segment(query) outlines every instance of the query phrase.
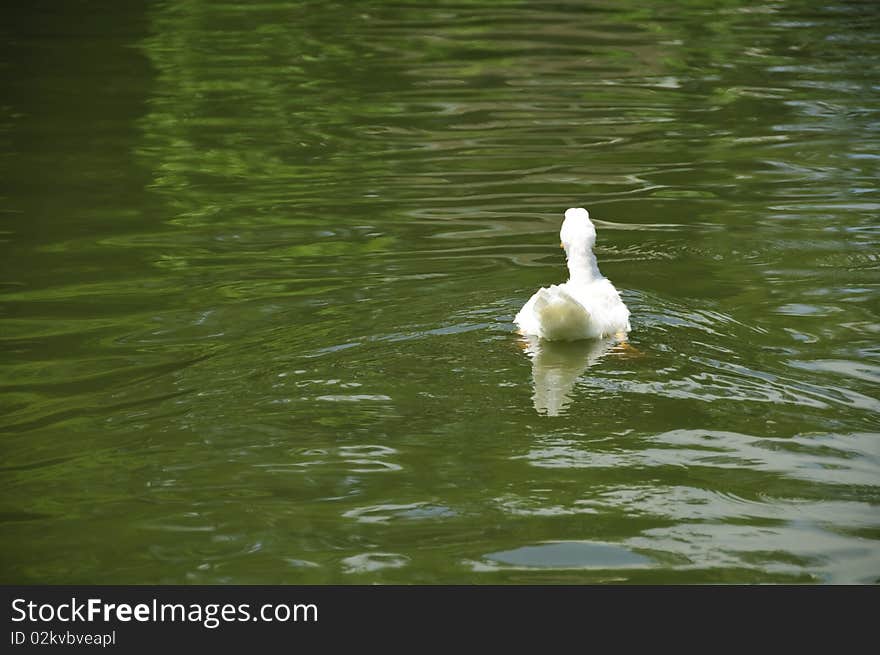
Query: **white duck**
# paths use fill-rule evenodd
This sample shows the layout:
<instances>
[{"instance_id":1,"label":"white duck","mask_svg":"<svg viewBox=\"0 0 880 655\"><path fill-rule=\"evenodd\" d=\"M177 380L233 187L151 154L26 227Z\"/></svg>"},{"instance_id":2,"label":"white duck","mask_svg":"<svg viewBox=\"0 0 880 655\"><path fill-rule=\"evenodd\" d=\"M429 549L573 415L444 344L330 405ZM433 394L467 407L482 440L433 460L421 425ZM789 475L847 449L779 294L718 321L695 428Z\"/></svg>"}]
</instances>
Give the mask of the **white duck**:
<instances>
[{"instance_id":1,"label":"white duck","mask_svg":"<svg viewBox=\"0 0 880 655\"><path fill-rule=\"evenodd\" d=\"M596 230L584 208L571 208L566 211L560 233L561 246L565 249L570 280L562 284L539 289L519 311L514 320L521 334L535 336L546 340L567 341L601 338L612 336L623 339L630 330L629 311L613 284L600 273L593 250L596 238Z\"/></svg>"}]
</instances>

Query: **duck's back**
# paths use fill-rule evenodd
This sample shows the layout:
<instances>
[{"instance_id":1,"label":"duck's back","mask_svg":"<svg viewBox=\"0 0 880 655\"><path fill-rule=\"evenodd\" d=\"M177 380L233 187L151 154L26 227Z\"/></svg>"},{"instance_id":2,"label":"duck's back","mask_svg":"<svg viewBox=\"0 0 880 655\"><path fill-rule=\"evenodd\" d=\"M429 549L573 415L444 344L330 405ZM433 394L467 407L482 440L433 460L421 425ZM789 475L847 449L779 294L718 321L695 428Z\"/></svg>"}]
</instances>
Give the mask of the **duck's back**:
<instances>
[{"instance_id":1,"label":"duck's back","mask_svg":"<svg viewBox=\"0 0 880 655\"><path fill-rule=\"evenodd\" d=\"M602 277L585 284L575 285L570 282L566 284L567 290L579 303L583 305L591 317L592 325L592 331L599 337L611 336L629 332L631 328L629 321L630 312L621 299L617 290L607 278Z\"/></svg>"},{"instance_id":2,"label":"duck's back","mask_svg":"<svg viewBox=\"0 0 880 655\"><path fill-rule=\"evenodd\" d=\"M594 337L590 314L586 309L562 284L540 289L533 295L516 316L514 320L523 334L536 336L544 339L558 341L568 341Z\"/></svg>"}]
</instances>

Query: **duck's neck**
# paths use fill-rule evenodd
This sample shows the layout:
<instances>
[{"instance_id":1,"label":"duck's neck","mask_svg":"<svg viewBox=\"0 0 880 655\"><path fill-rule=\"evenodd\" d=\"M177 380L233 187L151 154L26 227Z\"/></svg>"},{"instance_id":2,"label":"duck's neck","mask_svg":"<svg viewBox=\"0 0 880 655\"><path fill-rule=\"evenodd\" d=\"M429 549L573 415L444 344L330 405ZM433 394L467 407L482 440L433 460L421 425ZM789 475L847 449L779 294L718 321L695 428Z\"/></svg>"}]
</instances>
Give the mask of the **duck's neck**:
<instances>
[{"instance_id":1,"label":"duck's neck","mask_svg":"<svg viewBox=\"0 0 880 655\"><path fill-rule=\"evenodd\" d=\"M576 283L587 283L601 278L597 263L596 258L591 249L586 246L572 246L567 253L567 265L569 269L570 281Z\"/></svg>"}]
</instances>

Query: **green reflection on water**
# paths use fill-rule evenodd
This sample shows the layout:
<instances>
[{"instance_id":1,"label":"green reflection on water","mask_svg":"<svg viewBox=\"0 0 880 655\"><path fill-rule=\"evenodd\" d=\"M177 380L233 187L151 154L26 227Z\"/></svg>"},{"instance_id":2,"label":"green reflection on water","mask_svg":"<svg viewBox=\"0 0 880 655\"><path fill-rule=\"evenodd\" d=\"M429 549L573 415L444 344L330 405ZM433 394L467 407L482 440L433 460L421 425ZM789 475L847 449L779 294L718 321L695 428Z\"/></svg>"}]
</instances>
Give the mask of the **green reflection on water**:
<instances>
[{"instance_id":1,"label":"green reflection on water","mask_svg":"<svg viewBox=\"0 0 880 655\"><path fill-rule=\"evenodd\" d=\"M870 3L632 3L188 3L121 3L109 13L70 16L53 3L18 9L4 35L4 82L12 90L0 116L3 144L2 304L0 567L5 582L179 583L560 582L873 582L880 576L877 294L877 23ZM512 333L511 317L534 290L565 275L556 235L564 208L584 205L597 220L599 261L634 313L630 351L590 343L549 348L521 343Z\"/></svg>"}]
</instances>

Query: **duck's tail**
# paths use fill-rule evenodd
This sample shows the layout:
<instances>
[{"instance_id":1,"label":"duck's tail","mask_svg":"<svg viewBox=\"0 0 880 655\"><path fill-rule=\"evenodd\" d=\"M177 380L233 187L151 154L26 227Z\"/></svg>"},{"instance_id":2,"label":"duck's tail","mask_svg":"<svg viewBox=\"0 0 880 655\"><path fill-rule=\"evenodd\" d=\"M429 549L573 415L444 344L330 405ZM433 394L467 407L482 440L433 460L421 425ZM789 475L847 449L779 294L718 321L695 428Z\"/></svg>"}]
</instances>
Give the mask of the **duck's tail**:
<instances>
[{"instance_id":1,"label":"duck's tail","mask_svg":"<svg viewBox=\"0 0 880 655\"><path fill-rule=\"evenodd\" d=\"M543 288L538 291L534 306L534 310L539 319L542 335L543 339L564 341L582 339L589 336L591 316L587 309L564 289L555 285L548 288Z\"/></svg>"}]
</instances>

